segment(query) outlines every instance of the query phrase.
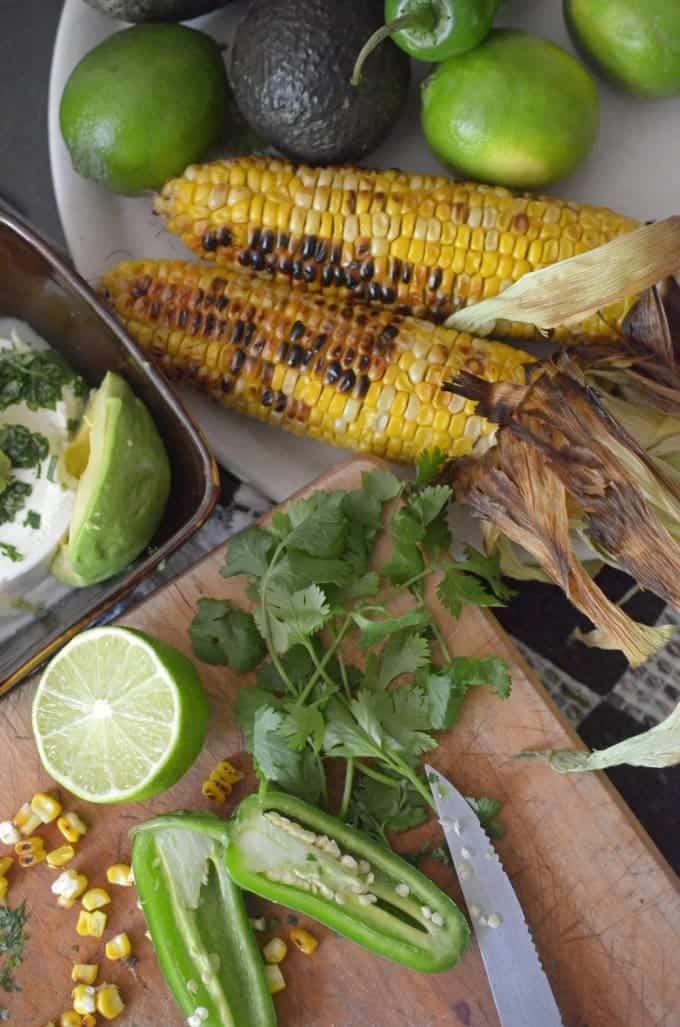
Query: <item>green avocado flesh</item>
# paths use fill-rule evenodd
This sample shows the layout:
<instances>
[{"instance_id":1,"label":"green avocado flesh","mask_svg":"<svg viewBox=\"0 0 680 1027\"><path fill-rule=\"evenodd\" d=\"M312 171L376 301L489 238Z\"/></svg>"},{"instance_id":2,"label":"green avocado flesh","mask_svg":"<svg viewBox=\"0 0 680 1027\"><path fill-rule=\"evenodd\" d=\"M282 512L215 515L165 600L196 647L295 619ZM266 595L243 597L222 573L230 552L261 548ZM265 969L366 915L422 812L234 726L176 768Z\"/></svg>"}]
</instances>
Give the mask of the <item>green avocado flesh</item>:
<instances>
[{"instance_id":1,"label":"green avocado flesh","mask_svg":"<svg viewBox=\"0 0 680 1027\"><path fill-rule=\"evenodd\" d=\"M66 474L78 479L74 508L68 537L61 546L52 564L52 572L60 581L73 586L88 586L117 574L139 555L151 540L161 519L168 498L170 486L170 466L165 448L151 416L144 405L120 376L109 372L90 400L82 426L63 457Z\"/></svg>"}]
</instances>

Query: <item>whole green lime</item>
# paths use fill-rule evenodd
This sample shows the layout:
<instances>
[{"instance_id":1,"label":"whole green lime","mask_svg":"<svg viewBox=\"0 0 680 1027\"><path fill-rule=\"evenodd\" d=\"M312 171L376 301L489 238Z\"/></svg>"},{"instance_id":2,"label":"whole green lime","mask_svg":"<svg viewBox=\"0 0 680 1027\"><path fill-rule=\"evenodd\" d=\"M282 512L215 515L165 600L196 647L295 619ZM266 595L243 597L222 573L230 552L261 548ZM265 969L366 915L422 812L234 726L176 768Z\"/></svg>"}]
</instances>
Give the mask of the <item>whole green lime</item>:
<instances>
[{"instance_id":1,"label":"whole green lime","mask_svg":"<svg viewBox=\"0 0 680 1027\"><path fill-rule=\"evenodd\" d=\"M557 45L528 33L507 29L493 30L479 47L443 62L425 82L422 91L422 125L426 139L437 156L461 173L480 180L520 188L541 187L568 174L587 155L598 133L599 101L595 84L582 65Z\"/></svg>"},{"instance_id":2,"label":"whole green lime","mask_svg":"<svg viewBox=\"0 0 680 1027\"><path fill-rule=\"evenodd\" d=\"M207 148L217 140L223 128L228 92L226 73L220 50L214 40L201 32L176 24L149 24L126 29L112 35L86 55L76 67L65 85L60 111L61 130L76 171L120 193L130 194L159 187L169 178L181 173L186 165L202 158Z\"/></svg>"},{"instance_id":3,"label":"whole green lime","mask_svg":"<svg viewBox=\"0 0 680 1027\"><path fill-rule=\"evenodd\" d=\"M648 97L680 95L680 0L565 0L564 6L566 22L576 45L588 55L601 70L631 93Z\"/></svg>"}]
</instances>

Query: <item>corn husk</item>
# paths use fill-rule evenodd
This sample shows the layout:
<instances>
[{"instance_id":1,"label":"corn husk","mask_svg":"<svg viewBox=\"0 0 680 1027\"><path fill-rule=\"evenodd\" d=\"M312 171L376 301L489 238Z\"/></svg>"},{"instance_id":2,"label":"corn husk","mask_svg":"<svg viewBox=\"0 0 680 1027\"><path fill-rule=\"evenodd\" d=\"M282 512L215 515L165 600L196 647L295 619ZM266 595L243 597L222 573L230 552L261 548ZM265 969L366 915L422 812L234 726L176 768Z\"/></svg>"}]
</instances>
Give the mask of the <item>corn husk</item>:
<instances>
[{"instance_id":1,"label":"corn husk","mask_svg":"<svg viewBox=\"0 0 680 1027\"><path fill-rule=\"evenodd\" d=\"M603 750L596 750L592 752L573 750L529 750L518 754L524 758L538 758L546 760L554 769L561 773L570 773L605 769L624 764L657 768L671 766L680 763L680 703L674 711L661 723L646 731L615 744Z\"/></svg>"},{"instance_id":2,"label":"corn husk","mask_svg":"<svg viewBox=\"0 0 680 1027\"><path fill-rule=\"evenodd\" d=\"M673 216L654 224L642 226L599 247L526 275L497 296L466 307L452 315L446 322L448 326L478 335L491 334L498 319L531 324L545 332L560 325L574 324L616 302L628 299L634 303L638 295L680 268L680 216Z\"/></svg>"}]
</instances>

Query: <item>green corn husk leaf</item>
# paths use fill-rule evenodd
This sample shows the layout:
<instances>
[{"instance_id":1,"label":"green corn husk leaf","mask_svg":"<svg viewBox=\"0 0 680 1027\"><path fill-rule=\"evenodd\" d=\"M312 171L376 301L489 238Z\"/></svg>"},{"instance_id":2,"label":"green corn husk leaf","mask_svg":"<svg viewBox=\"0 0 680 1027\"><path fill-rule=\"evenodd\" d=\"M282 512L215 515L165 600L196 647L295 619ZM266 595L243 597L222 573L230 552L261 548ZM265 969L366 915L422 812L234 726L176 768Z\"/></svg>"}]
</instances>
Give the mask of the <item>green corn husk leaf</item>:
<instances>
[{"instance_id":1,"label":"green corn husk leaf","mask_svg":"<svg viewBox=\"0 0 680 1027\"><path fill-rule=\"evenodd\" d=\"M527 274L499 295L468 306L452 315L446 322L447 326L478 335L490 334L497 320L515 321L533 325L541 330L576 323L617 301L631 298L680 268L680 216L674 216L653 224L643 226L590 251Z\"/></svg>"},{"instance_id":2,"label":"green corn husk leaf","mask_svg":"<svg viewBox=\"0 0 680 1027\"><path fill-rule=\"evenodd\" d=\"M527 750L517 755L521 758L539 758L547 761L551 767L561 773L570 773L605 769L623 764L656 768L668 767L680 763L680 703L673 712L661 723L646 731L615 744L603 750L596 750L592 752L572 750Z\"/></svg>"}]
</instances>

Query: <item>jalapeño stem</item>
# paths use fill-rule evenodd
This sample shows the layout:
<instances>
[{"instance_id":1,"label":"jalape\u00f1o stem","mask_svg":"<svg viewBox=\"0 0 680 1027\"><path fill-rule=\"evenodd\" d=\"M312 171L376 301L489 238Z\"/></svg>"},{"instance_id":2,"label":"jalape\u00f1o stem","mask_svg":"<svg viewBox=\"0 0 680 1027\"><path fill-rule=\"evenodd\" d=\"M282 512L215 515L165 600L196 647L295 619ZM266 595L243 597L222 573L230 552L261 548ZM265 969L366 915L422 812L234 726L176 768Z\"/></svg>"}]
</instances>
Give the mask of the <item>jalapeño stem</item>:
<instances>
[{"instance_id":1,"label":"jalape\u00f1o stem","mask_svg":"<svg viewBox=\"0 0 680 1027\"><path fill-rule=\"evenodd\" d=\"M395 33L407 28L421 27L425 29L432 29L437 22L431 4L427 6L401 16L387 23L376 30L363 46L356 60L351 80L351 86L358 86L361 81L363 66L370 55L381 43Z\"/></svg>"}]
</instances>

